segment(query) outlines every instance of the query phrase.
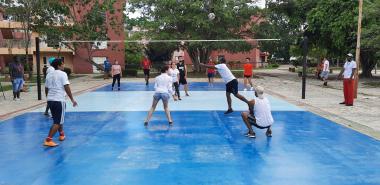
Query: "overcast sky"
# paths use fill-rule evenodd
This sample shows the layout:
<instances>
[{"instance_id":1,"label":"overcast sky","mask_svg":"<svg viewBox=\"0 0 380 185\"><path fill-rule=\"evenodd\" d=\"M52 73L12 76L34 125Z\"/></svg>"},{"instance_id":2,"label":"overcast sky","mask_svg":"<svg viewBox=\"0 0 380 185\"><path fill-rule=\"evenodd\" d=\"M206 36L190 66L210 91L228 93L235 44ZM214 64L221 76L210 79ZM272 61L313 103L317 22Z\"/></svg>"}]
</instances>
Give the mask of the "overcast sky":
<instances>
[{"instance_id":1,"label":"overcast sky","mask_svg":"<svg viewBox=\"0 0 380 185\"><path fill-rule=\"evenodd\" d=\"M139 13L138 11L134 13L126 12L128 17L131 18L135 18L140 16L140 11ZM258 0L257 5L262 8L264 8L265 4L265 0Z\"/></svg>"}]
</instances>

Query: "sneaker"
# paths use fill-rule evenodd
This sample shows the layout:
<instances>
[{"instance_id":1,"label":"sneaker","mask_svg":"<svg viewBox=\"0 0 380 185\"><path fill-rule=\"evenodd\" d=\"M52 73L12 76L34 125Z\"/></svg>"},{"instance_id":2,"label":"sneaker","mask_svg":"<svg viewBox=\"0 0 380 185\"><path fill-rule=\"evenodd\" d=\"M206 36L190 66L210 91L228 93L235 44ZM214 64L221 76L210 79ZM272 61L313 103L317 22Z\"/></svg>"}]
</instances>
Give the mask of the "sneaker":
<instances>
[{"instance_id":1,"label":"sneaker","mask_svg":"<svg viewBox=\"0 0 380 185\"><path fill-rule=\"evenodd\" d=\"M169 126L172 126L173 124L173 122L169 122Z\"/></svg>"},{"instance_id":2,"label":"sneaker","mask_svg":"<svg viewBox=\"0 0 380 185\"><path fill-rule=\"evenodd\" d=\"M178 98L178 100L183 100L180 98Z\"/></svg>"},{"instance_id":3,"label":"sneaker","mask_svg":"<svg viewBox=\"0 0 380 185\"><path fill-rule=\"evenodd\" d=\"M338 103L341 104L345 104L345 102L340 102L342 103Z\"/></svg>"},{"instance_id":4,"label":"sneaker","mask_svg":"<svg viewBox=\"0 0 380 185\"><path fill-rule=\"evenodd\" d=\"M322 85L327 86L327 82L323 82L325 83Z\"/></svg>"},{"instance_id":5,"label":"sneaker","mask_svg":"<svg viewBox=\"0 0 380 185\"><path fill-rule=\"evenodd\" d=\"M348 104L345 106L353 106L353 104Z\"/></svg>"},{"instance_id":6,"label":"sneaker","mask_svg":"<svg viewBox=\"0 0 380 185\"><path fill-rule=\"evenodd\" d=\"M118 91L120 91L120 88L118 88Z\"/></svg>"},{"instance_id":7,"label":"sneaker","mask_svg":"<svg viewBox=\"0 0 380 185\"><path fill-rule=\"evenodd\" d=\"M272 132L266 132L266 136L268 137L272 137Z\"/></svg>"},{"instance_id":8,"label":"sneaker","mask_svg":"<svg viewBox=\"0 0 380 185\"><path fill-rule=\"evenodd\" d=\"M224 114L228 114L233 112L233 110L232 109L228 109L225 113L224 111Z\"/></svg>"},{"instance_id":9,"label":"sneaker","mask_svg":"<svg viewBox=\"0 0 380 185\"><path fill-rule=\"evenodd\" d=\"M53 141L47 141L45 140L44 142L44 146L53 147L58 146L58 144Z\"/></svg>"},{"instance_id":10,"label":"sneaker","mask_svg":"<svg viewBox=\"0 0 380 185\"><path fill-rule=\"evenodd\" d=\"M59 136L59 141L64 141L65 140L65 136Z\"/></svg>"},{"instance_id":11,"label":"sneaker","mask_svg":"<svg viewBox=\"0 0 380 185\"><path fill-rule=\"evenodd\" d=\"M148 126L148 122L144 122L144 126Z\"/></svg>"},{"instance_id":12,"label":"sneaker","mask_svg":"<svg viewBox=\"0 0 380 185\"><path fill-rule=\"evenodd\" d=\"M244 88L244 91L247 91L247 88Z\"/></svg>"},{"instance_id":13,"label":"sneaker","mask_svg":"<svg viewBox=\"0 0 380 185\"><path fill-rule=\"evenodd\" d=\"M255 89L252 87L251 86L250 91L253 91Z\"/></svg>"},{"instance_id":14,"label":"sneaker","mask_svg":"<svg viewBox=\"0 0 380 185\"><path fill-rule=\"evenodd\" d=\"M255 138L256 137L254 133L253 134L249 133L245 136L251 138Z\"/></svg>"},{"instance_id":15,"label":"sneaker","mask_svg":"<svg viewBox=\"0 0 380 185\"><path fill-rule=\"evenodd\" d=\"M191 96L188 94L186 94L186 96Z\"/></svg>"}]
</instances>

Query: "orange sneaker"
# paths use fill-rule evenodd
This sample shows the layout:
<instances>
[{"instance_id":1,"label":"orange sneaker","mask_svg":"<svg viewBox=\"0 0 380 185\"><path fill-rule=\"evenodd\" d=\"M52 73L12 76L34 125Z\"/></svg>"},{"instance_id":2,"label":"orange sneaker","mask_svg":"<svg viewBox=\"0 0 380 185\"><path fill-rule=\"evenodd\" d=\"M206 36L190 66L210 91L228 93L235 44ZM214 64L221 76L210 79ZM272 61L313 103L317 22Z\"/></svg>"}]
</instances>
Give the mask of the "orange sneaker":
<instances>
[{"instance_id":1,"label":"orange sneaker","mask_svg":"<svg viewBox=\"0 0 380 185\"><path fill-rule=\"evenodd\" d=\"M59 136L59 141L64 141L65 140L65 136Z\"/></svg>"},{"instance_id":2,"label":"orange sneaker","mask_svg":"<svg viewBox=\"0 0 380 185\"><path fill-rule=\"evenodd\" d=\"M45 139L44 144L44 146L53 147L58 146L58 144L57 144L53 141L46 141Z\"/></svg>"}]
</instances>

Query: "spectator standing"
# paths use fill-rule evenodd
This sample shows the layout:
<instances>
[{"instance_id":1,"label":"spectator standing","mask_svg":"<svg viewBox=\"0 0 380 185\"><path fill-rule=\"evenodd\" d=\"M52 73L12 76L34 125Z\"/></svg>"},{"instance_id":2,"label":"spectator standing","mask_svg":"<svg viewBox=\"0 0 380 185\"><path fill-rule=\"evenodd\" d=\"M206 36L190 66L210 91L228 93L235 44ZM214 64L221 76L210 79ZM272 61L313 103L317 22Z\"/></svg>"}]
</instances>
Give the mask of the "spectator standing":
<instances>
[{"instance_id":1,"label":"spectator standing","mask_svg":"<svg viewBox=\"0 0 380 185\"><path fill-rule=\"evenodd\" d=\"M118 62L118 61L115 60L114 66L113 64L112 67L111 72L113 80L112 85L112 91L113 91L115 83L117 80L118 86L118 91L120 91L120 79L122 75L122 72L121 67Z\"/></svg>"},{"instance_id":2,"label":"spectator standing","mask_svg":"<svg viewBox=\"0 0 380 185\"><path fill-rule=\"evenodd\" d=\"M104 69L104 79L108 79L110 74L112 64L111 66L111 64L108 57L106 57L106 60L104 62L104 67L103 65Z\"/></svg>"},{"instance_id":3,"label":"spectator standing","mask_svg":"<svg viewBox=\"0 0 380 185\"><path fill-rule=\"evenodd\" d=\"M250 63L250 58L246 58L246 60L244 66L243 65L244 71L244 91L246 91L249 87L252 92L253 88L252 80L253 72L253 66L251 62ZM248 85L249 83L250 87Z\"/></svg>"},{"instance_id":4,"label":"spectator standing","mask_svg":"<svg viewBox=\"0 0 380 185\"><path fill-rule=\"evenodd\" d=\"M354 98L354 76L357 69L357 65L355 61L353 59L353 55L350 53L346 55L348 56L348 57L339 75L338 74L338 78L342 78L343 76L343 85L344 97L344 101L339 104L344 104L347 106L353 106Z\"/></svg>"},{"instance_id":5,"label":"spectator standing","mask_svg":"<svg viewBox=\"0 0 380 185\"><path fill-rule=\"evenodd\" d=\"M10 64L9 68L10 74L13 90L13 100L18 101L20 100L20 92L23 86L24 82L24 68L20 61L20 57L15 57L13 62Z\"/></svg>"},{"instance_id":6,"label":"spectator standing","mask_svg":"<svg viewBox=\"0 0 380 185\"><path fill-rule=\"evenodd\" d=\"M149 60L147 56L144 56L143 60L141 62L141 68L143 69L146 85L150 84L149 83L150 73L150 70L152 66L151 61Z\"/></svg>"},{"instance_id":7,"label":"spectator standing","mask_svg":"<svg viewBox=\"0 0 380 185\"><path fill-rule=\"evenodd\" d=\"M208 78L209 86L213 86L214 80L215 75L216 71L214 68L208 68L207 70L207 74ZM207 65L214 66L215 66L215 62L213 61L212 60L211 56L207 64Z\"/></svg>"},{"instance_id":8,"label":"spectator standing","mask_svg":"<svg viewBox=\"0 0 380 185\"><path fill-rule=\"evenodd\" d=\"M329 74L330 70L329 69L329 62L326 57L323 60L323 66L322 71L320 75L321 79L322 80L324 81L323 85L326 86L327 86L327 81Z\"/></svg>"}]
</instances>

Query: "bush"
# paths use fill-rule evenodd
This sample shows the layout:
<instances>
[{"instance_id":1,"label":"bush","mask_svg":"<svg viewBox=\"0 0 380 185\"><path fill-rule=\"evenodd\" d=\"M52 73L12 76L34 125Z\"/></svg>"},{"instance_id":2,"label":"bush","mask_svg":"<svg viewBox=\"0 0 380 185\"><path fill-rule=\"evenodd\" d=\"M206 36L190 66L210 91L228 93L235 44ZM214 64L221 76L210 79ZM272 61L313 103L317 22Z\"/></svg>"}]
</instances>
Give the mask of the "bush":
<instances>
[{"instance_id":1,"label":"bush","mask_svg":"<svg viewBox=\"0 0 380 185\"><path fill-rule=\"evenodd\" d=\"M64 72L68 75L66 76L70 76L72 72L71 68L69 68L65 67L64 70Z\"/></svg>"},{"instance_id":2,"label":"bush","mask_svg":"<svg viewBox=\"0 0 380 185\"><path fill-rule=\"evenodd\" d=\"M278 68L279 66L279 64L277 63L271 63L271 65L270 63L268 67L271 68Z\"/></svg>"}]
</instances>

